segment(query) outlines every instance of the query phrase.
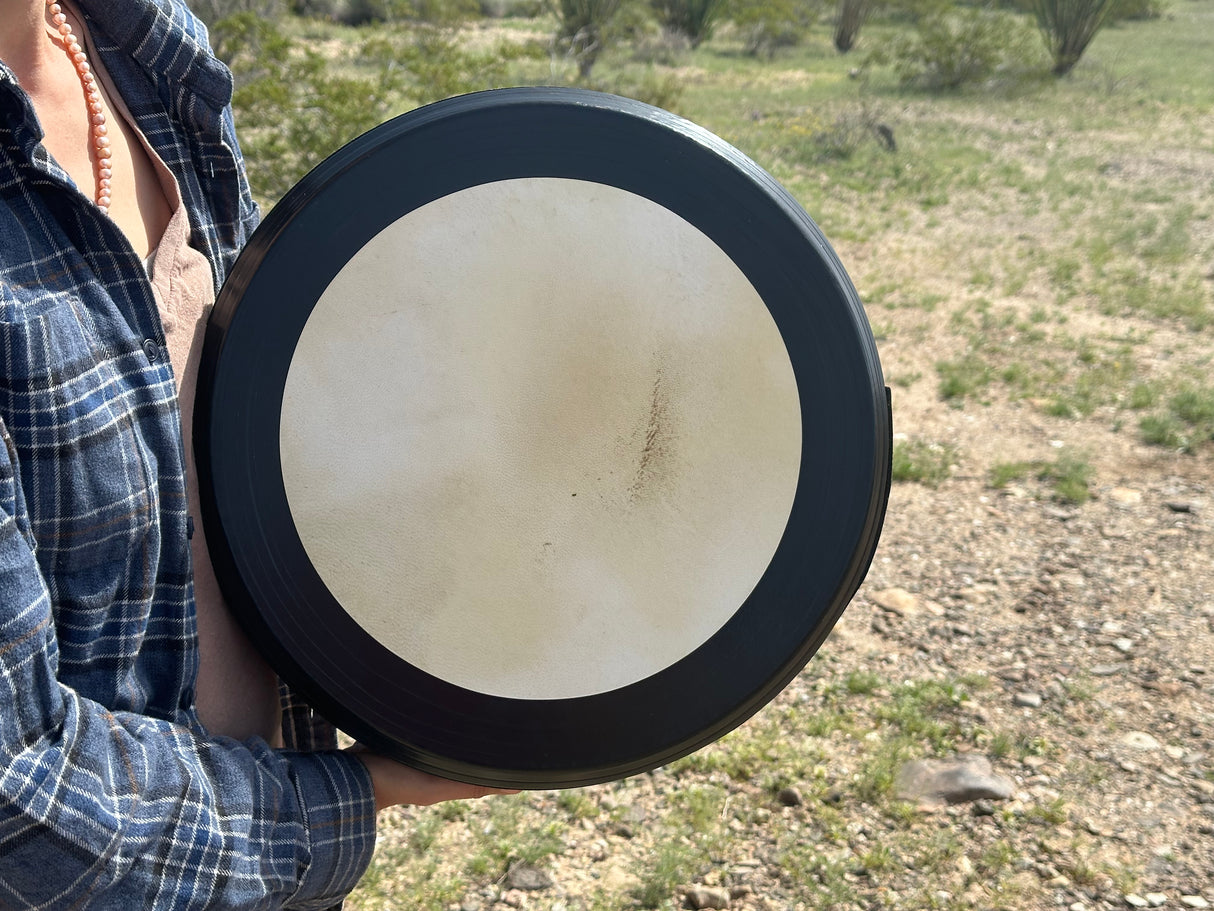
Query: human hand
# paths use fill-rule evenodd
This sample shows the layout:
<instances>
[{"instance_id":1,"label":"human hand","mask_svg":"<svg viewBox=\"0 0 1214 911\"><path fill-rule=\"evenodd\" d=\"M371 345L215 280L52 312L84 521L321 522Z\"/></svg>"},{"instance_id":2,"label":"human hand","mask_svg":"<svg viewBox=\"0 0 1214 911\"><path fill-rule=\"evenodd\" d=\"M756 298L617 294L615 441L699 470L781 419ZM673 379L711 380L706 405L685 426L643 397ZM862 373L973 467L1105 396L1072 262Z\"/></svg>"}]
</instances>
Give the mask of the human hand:
<instances>
[{"instance_id":1,"label":"human hand","mask_svg":"<svg viewBox=\"0 0 1214 911\"><path fill-rule=\"evenodd\" d=\"M359 745L350 750L365 764L372 778L377 811L396 805L410 805L425 806L449 800L478 798L490 795L519 793L517 789L500 789L449 780L420 771L369 751Z\"/></svg>"}]
</instances>

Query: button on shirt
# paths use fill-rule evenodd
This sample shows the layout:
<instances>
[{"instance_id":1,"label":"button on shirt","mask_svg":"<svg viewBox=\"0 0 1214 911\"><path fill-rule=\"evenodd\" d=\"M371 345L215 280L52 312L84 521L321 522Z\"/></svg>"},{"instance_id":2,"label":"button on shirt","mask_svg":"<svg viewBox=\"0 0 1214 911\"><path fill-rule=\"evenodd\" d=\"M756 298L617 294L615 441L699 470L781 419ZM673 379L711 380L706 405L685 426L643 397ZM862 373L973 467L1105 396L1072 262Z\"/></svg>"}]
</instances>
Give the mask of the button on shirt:
<instances>
[{"instance_id":1,"label":"button on shirt","mask_svg":"<svg viewBox=\"0 0 1214 911\"><path fill-rule=\"evenodd\" d=\"M369 777L357 758L337 752L307 754L273 750L263 742L209 738L194 710L197 650L182 431L173 371L150 282L132 246L45 152L35 113L9 70L0 63L0 548L0 907L135 909L329 907L353 887L369 861L374 841L374 802ZM101 60L144 136L173 174L190 215L192 243L207 256L217 288L256 221L228 111L231 77L208 53L203 27L177 2L77 0Z\"/></svg>"}]
</instances>

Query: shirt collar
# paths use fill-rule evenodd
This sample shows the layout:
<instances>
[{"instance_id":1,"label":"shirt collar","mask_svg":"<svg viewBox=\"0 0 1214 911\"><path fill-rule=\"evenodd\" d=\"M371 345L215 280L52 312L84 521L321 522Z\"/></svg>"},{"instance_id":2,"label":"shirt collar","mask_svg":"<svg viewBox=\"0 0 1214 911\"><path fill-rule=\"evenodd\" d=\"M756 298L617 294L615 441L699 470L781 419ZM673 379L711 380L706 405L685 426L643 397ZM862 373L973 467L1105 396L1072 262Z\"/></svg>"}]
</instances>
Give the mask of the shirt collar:
<instances>
[{"instance_id":1,"label":"shirt collar","mask_svg":"<svg viewBox=\"0 0 1214 911\"><path fill-rule=\"evenodd\" d=\"M74 0L86 16L95 41L104 53L112 48L128 55L157 80L167 80L173 87L183 89L203 100L218 111L231 102L233 87L230 71L210 54L205 26L177 0ZM109 41L100 40L103 34Z\"/></svg>"}]
</instances>

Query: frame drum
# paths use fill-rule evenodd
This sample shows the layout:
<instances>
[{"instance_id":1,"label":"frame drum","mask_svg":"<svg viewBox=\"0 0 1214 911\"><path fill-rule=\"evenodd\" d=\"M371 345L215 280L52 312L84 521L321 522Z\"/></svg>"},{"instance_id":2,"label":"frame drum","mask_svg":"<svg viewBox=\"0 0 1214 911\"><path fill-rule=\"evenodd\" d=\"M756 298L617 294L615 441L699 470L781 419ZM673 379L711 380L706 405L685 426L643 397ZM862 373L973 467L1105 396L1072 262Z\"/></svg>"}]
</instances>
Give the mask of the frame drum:
<instances>
[{"instance_id":1,"label":"frame drum","mask_svg":"<svg viewBox=\"0 0 1214 911\"><path fill-rule=\"evenodd\" d=\"M818 648L861 582L876 546L889 489L890 411L874 343L854 287L813 221L771 177L730 145L674 115L622 98L573 89L509 89L456 98L408 113L356 139L316 168L271 211L238 260L215 305L204 346L195 431L208 540L228 602L273 666L336 725L376 750L437 775L495 786L539 788L587 785L651 769L713 741L757 711L795 676Z\"/></svg>"}]
</instances>

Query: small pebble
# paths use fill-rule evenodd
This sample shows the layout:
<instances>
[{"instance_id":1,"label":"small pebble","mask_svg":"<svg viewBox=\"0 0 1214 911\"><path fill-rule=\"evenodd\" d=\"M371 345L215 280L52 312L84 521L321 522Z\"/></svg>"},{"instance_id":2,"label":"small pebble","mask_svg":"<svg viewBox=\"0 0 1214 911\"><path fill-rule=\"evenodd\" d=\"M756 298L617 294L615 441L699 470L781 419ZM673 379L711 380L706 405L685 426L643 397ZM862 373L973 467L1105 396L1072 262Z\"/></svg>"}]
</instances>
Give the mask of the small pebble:
<instances>
[{"instance_id":1,"label":"small pebble","mask_svg":"<svg viewBox=\"0 0 1214 911\"><path fill-rule=\"evenodd\" d=\"M1134 893L1131 893L1124 896L1124 900L1127 905L1136 908L1147 908L1149 905L1146 899Z\"/></svg>"},{"instance_id":2,"label":"small pebble","mask_svg":"<svg viewBox=\"0 0 1214 911\"><path fill-rule=\"evenodd\" d=\"M1180 898L1181 903L1189 907L1199 909L1208 909L1210 906L1209 902L1200 895L1185 895Z\"/></svg>"},{"instance_id":3,"label":"small pebble","mask_svg":"<svg viewBox=\"0 0 1214 911\"><path fill-rule=\"evenodd\" d=\"M1013 704L1020 707L1035 708L1039 708L1042 704L1042 698L1039 694L1027 692L1016 693L1013 699Z\"/></svg>"},{"instance_id":4,"label":"small pebble","mask_svg":"<svg viewBox=\"0 0 1214 911\"><path fill-rule=\"evenodd\" d=\"M785 787L778 792L777 799L783 806L793 807L802 806L804 802L801 792L796 787Z\"/></svg>"},{"instance_id":5,"label":"small pebble","mask_svg":"<svg viewBox=\"0 0 1214 911\"><path fill-rule=\"evenodd\" d=\"M1167 897L1164 893L1156 892L1150 892L1145 895L1147 902L1153 907L1159 907L1165 905L1167 901Z\"/></svg>"}]
</instances>

